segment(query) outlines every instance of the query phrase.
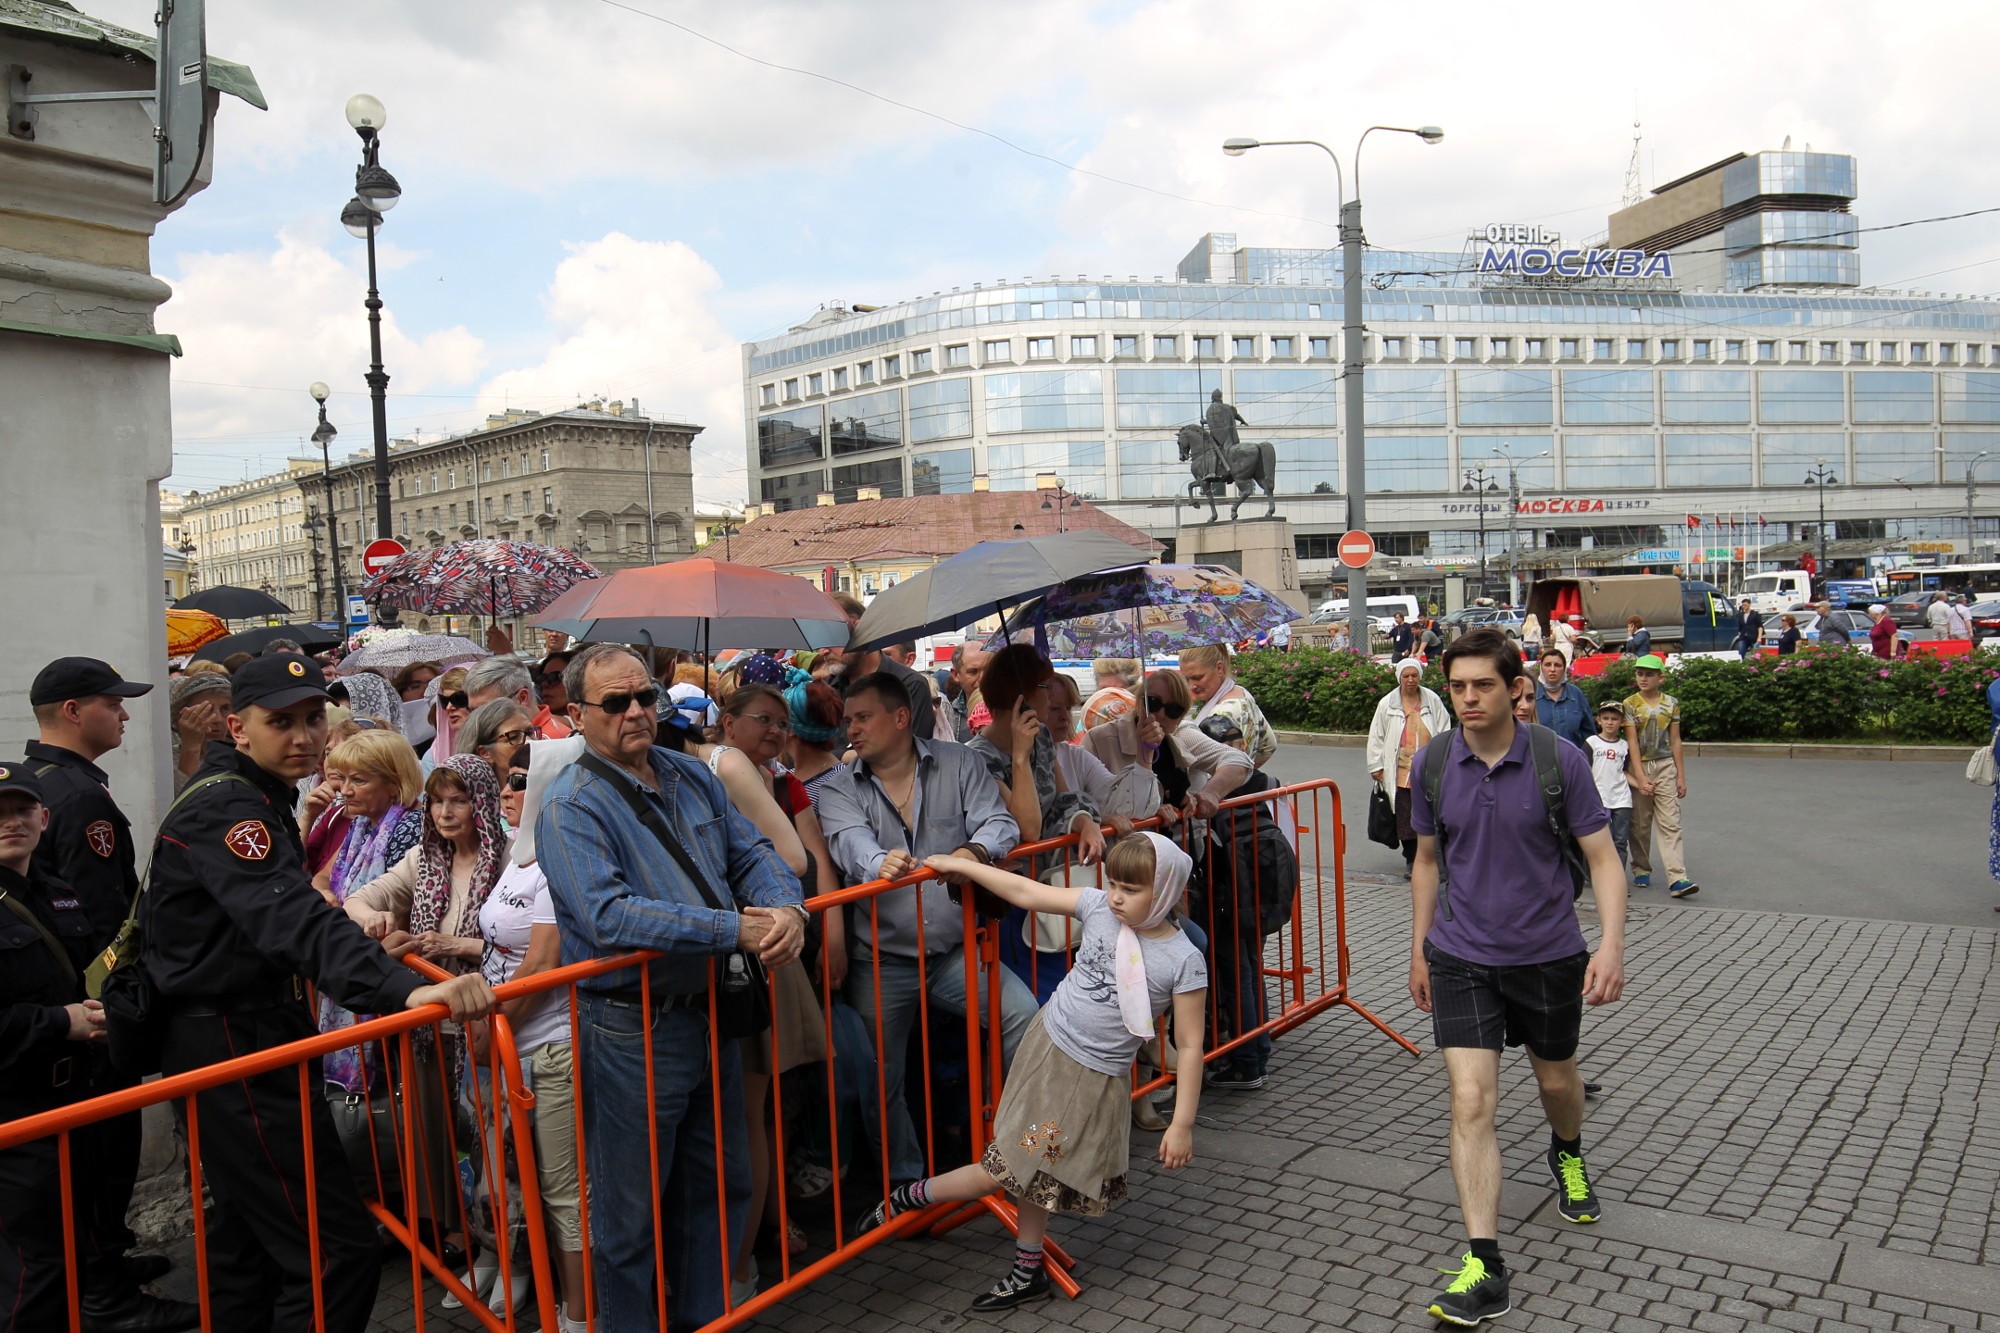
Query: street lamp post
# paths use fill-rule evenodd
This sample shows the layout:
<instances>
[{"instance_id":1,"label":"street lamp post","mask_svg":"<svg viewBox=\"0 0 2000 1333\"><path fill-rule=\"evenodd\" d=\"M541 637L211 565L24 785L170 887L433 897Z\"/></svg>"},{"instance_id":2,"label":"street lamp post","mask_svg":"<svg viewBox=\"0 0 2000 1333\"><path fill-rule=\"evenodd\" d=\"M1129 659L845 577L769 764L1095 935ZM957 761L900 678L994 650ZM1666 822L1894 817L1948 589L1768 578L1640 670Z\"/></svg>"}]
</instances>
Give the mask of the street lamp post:
<instances>
[{"instance_id":1,"label":"street lamp post","mask_svg":"<svg viewBox=\"0 0 2000 1333\"><path fill-rule=\"evenodd\" d=\"M737 524L732 521L725 521L710 528L710 536L711 542L716 535L722 536L725 547L725 562L729 562L731 558L731 547L730 540L736 532L740 530Z\"/></svg>"},{"instance_id":2,"label":"street lamp post","mask_svg":"<svg viewBox=\"0 0 2000 1333\"><path fill-rule=\"evenodd\" d=\"M1461 491L1474 494L1474 504L1477 515L1478 529L1479 574L1478 597L1486 596L1487 576L1487 557L1485 523L1485 495L1499 489L1497 480L1493 479L1482 464L1465 469Z\"/></svg>"},{"instance_id":3,"label":"street lamp post","mask_svg":"<svg viewBox=\"0 0 2000 1333\"><path fill-rule=\"evenodd\" d=\"M1966 554L1969 562L1976 561L1977 553L1974 513L1976 498L1975 470L1979 462L1991 456L1991 451L1983 451L1967 461L1965 476L1965 514L1967 525Z\"/></svg>"},{"instance_id":4,"label":"street lamp post","mask_svg":"<svg viewBox=\"0 0 2000 1333\"><path fill-rule=\"evenodd\" d=\"M1445 136L1440 128L1428 125L1414 128L1376 125L1363 131L1352 159L1356 183L1353 199L1347 199L1339 159L1324 143L1312 140L1260 140L1252 138L1230 138L1221 146L1226 154L1238 157L1252 149L1267 146L1311 146L1325 152L1334 165L1340 208L1344 318L1343 339L1344 419L1343 478L1347 495L1347 528L1366 531L1366 489L1362 280L1363 231L1361 218L1360 153L1368 134L1376 130L1412 134L1434 146ZM1365 654L1370 644L1366 568L1348 569L1350 643Z\"/></svg>"},{"instance_id":5,"label":"street lamp post","mask_svg":"<svg viewBox=\"0 0 2000 1333\"><path fill-rule=\"evenodd\" d=\"M1826 487L1839 484L1824 458L1815 459L1815 466L1808 470L1804 484L1817 487L1819 518L1817 532L1819 551L1819 576L1823 582L1831 575L1827 567L1827 548L1825 506Z\"/></svg>"},{"instance_id":6,"label":"street lamp post","mask_svg":"<svg viewBox=\"0 0 2000 1333\"><path fill-rule=\"evenodd\" d=\"M342 210L341 221L350 233L366 242L368 284L365 305L369 320L371 363L365 378L371 392L374 445L374 495L377 538L392 536L389 487L390 466L386 415L386 389L389 377L382 363L381 336L381 300L378 288L375 238L385 212L400 200L400 184L379 162L379 133L387 121L384 105L370 94L357 94L346 103L345 118L362 140L362 160L356 171L355 195ZM395 608L384 606L378 612L384 625L396 623ZM340 614L345 620L345 605L343 601Z\"/></svg>"},{"instance_id":7,"label":"street lamp post","mask_svg":"<svg viewBox=\"0 0 2000 1333\"><path fill-rule=\"evenodd\" d=\"M1081 500L1073 493L1069 492L1059 480L1052 485L1044 488L1045 492L1040 508L1045 512L1053 510L1056 530L1059 534L1066 531L1066 511L1081 508Z\"/></svg>"},{"instance_id":8,"label":"street lamp post","mask_svg":"<svg viewBox=\"0 0 2000 1333\"><path fill-rule=\"evenodd\" d=\"M1519 606L1521 601L1518 579L1517 553L1518 547L1518 517L1520 510L1520 491L1518 479L1518 469L1521 462L1534 461L1552 456L1552 451L1545 451L1525 460L1516 460L1504 445L1495 447L1494 454L1505 460L1508 471L1508 502L1509 536L1508 560L1509 604Z\"/></svg>"},{"instance_id":9,"label":"street lamp post","mask_svg":"<svg viewBox=\"0 0 2000 1333\"><path fill-rule=\"evenodd\" d=\"M330 444L338 433L328 420L325 405L331 391L326 383L317 381L309 386L309 392L318 404L318 424L311 438L322 448L324 486L328 497L326 522L334 589L334 618L341 626L344 634L348 621L348 611L340 560L340 549L337 525L335 483L330 470Z\"/></svg>"}]
</instances>

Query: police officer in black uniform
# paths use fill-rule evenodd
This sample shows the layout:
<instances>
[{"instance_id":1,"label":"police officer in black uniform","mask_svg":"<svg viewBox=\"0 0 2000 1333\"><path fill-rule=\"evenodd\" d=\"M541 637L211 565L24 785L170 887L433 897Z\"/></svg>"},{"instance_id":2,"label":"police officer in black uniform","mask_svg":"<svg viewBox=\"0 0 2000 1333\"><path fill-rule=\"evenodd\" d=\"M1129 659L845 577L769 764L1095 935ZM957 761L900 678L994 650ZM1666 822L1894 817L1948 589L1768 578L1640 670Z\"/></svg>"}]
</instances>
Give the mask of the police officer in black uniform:
<instances>
[{"instance_id":1,"label":"police officer in black uniform","mask_svg":"<svg viewBox=\"0 0 2000 1333\"><path fill-rule=\"evenodd\" d=\"M152 684L127 681L107 662L87 657L63 657L49 664L34 678L29 697L41 736L26 746L26 766L42 787L50 822L36 853L36 866L73 890L91 924L91 944L99 950L111 943L129 910L138 881L131 825L110 794L106 773L95 762L122 742L127 715L123 702L150 693ZM135 1238L125 1224L142 1154L142 1123L137 1112L100 1122L79 1134L77 1192L82 1208L88 1262L83 1275L85 1314L109 1316L139 1284L163 1277L171 1265L163 1255L128 1255ZM137 1080L112 1071L99 1045L88 1054L92 1093L103 1094L132 1086Z\"/></svg>"},{"instance_id":2,"label":"police officer in black uniform","mask_svg":"<svg viewBox=\"0 0 2000 1333\"><path fill-rule=\"evenodd\" d=\"M42 787L24 765L0 763L0 1122L47 1112L92 1096L88 1054L104 1042L102 1006L85 997L81 975L95 955L94 928L80 896L41 869L36 851L50 822ZM27 1333L68 1328L58 1140L50 1135L0 1152L0 1333ZM199 1326L197 1308L130 1290L106 1317L85 1304L83 1328L178 1330ZM83 1135L72 1136L72 1179L82 1194ZM86 1255L84 1209L75 1207L78 1257Z\"/></svg>"},{"instance_id":3,"label":"police officer in black uniform","mask_svg":"<svg viewBox=\"0 0 2000 1333\"><path fill-rule=\"evenodd\" d=\"M308 981L351 1010L386 1013L442 1002L456 1020L485 1016L496 1004L477 972L432 986L396 961L312 888L293 811L297 780L318 769L326 747L326 686L320 667L295 653L257 657L234 676L228 722L233 743L212 742L179 805L162 824L140 917L143 961L166 1011L162 1072L170 1075L310 1037L318 1030L305 994ZM290 1066L197 1094L202 1165L215 1205L207 1234L213 1326L219 1329L304 1329L313 1322L315 1285L324 1304L326 1333L363 1330L369 1320L382 1264L376 1230L345 1163L315 1060L306 1089L317 1188L307 1190L299 1077ZM312 1272L307 1217L316 1212L321 1270Z\"/></svg>"}]
</instances>

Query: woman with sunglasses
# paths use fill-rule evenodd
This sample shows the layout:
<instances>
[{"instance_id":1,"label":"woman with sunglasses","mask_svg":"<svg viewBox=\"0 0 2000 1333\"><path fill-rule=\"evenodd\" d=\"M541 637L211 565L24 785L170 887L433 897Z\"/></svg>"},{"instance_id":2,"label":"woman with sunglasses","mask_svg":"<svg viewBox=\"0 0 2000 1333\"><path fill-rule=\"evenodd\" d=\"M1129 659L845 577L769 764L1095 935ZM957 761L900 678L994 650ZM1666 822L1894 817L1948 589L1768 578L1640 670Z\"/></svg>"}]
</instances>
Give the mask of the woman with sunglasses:
<instances>
[{"instance_id":1,"label":"woman with sunglasses","mask_svg":"<svg viewBox=\"0 0 2000 1333\"><path fill-rule=\"evenodd\" d=\"M1082 744L1117 776L1136 766L1149 769L1159 783L1161 825L1168 829L1184 818L1205 819L1213 815L1218 805L1248 779L1254 767L1246 755L1184 724L1194 702L1187 681L1176 670L1162 669L1146 674L1140 709L1086 731Z\"/></svg>"},{"instance_id":2,"label":"woman with sunglasses","mask_svg":"<svg viewBox=\"0 0 2000 1333\"><path fill-rule=\"evenodd\" d=\"M457 754L478 756L493 766L497 778L504 779L514 756L532 737L532 715L514 698L502 698L491 701L472 711L455 735L454 748Z\"/></svg>"},{"instance_id":3,"label":"woman with sunglasses","mask_svg":"<svg viewBox=\"0 0 2000 1333\"><path fill-rule=\"evenodd\" d=\"M464 725L471 710L470 701L464 687L466 667L455 667L430 682L425 691L430 706L427 718L435 733L433 740L420 750L426 774L435 766L435 761L452 753L457 730Z\"/></svg>"}]
</instances>

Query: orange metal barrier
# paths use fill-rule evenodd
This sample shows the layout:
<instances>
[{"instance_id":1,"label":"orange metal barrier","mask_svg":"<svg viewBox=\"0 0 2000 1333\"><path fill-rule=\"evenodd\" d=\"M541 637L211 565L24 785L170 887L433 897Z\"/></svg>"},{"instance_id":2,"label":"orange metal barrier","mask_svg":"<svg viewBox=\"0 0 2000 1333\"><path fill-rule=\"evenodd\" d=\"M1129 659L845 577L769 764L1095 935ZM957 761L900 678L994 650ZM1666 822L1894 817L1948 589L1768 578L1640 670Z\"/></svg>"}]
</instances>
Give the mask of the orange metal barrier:
<instances>
[{"instance_id":1,"label":"orange metal barrier","mask_svg":"<svg viewBox=\"0 0 2000 1333\"><path fill-rule=\"evenodd\" d=\"M61 1168L71 1330L80 1329L69 1153L73 1131L101 1119L163 1102L180 1106L186 1125L198 1287L206 1329L211 1328L197 1093L274 1069L297 1068L302 1118L314 1110L309 1061L342 1047L393 1048L395 1161L373 1154L371 1214L409 1253L414 1328L425 1328L424 1279L434 1280L487 1329L512 1330L520 1319L511 1261L510 1152L540 1328L559 1329L556 1260L540 1187L533 1124L537 1114L574 1117L584 1291L561 1296L594 1329L603 1327L591 1255L592 1201L585 1108L591 1096L579 1006L580 986L633 969L644 1022L647 1119L658 1126L651 955L635 953L552 969L496 988L503 1001L548 994L567 1006L575 1073L568 1107L538 1101L508 1019L495 1013L483 1062L492 1088L489 1106L477 1080L467 1080L499 1271L501 1310L494 1313L438 1251L449 1234L472 1254L476 1211L453 1182L450 1199L431 1198L420 1155L442 1151L457 1159L458 1137L447 1108L443 1145L426 1143L419 1115L432 1079L449 1109L459 1093L447 1084L445 1062L418 1060L411 1039L417 1028L439 1029L442 1008L392 1015L0 1126L0 1150L54 1136ZM898 881L872 883L807 900L814 915L847 910L851 940L863 942L877 1002L863 1018L874 1051L871 1141L843 1149L842 1057L861 1055L837 1036L833 958L822 946L812 971L825 1059L801 1064L789 1096L779 1057L797 1032L772 978L769 1081L779 1272L752 1297L735 1303L725 1280L760 1219L744 1216L739 1242L724 1159L739 1125L724 1119L724 1043L709 1039L704 1113L712 1134L723 1311L704 1328L736 1328L887 1240L922 1229L937 1234L989 1213L1017 1228L1013 1206L996 1194L969 1204L937 1204L857 1235L854 1220L890 1192L893 1148L889 1026L880 998L884 955L879 948L881 899L935 879L921 870ZM1223 802L1206 837L1210 858L1264 821L1292 831L1299 877L1289 910L1268 937L1262 929L1263 908L1284 889L1215 862L1203 877L1205 894L1183 911L1208 934L1212 985L1202 1041L1205 1061L1228 1059L1254 1041L1279 1036L1335 1006L1351 1009L1414 1054L1418 1049L1351 996L1343 884L1344 832L1337 787L1325 778ZM989 1140L1003 1080L1001 923L979 921L971 891L959 895L964 957L926 949L918 915L914 1033L923 1052L948 1030L931 1013L939 1003L963 1021L965 1050L963 1160L977 1161ZM787 1100L823 1114L831 1180L831 1248L795 1261L784 1239L795 1211L788 1187ZM927 1175L959 1165L960 1155L940 1160L941 1139L959 1133L941 1105L952 1089L928 1060L910 1062L905 1100L922 1108L916 1132ZM670 1279L662 1187L672 1174L656 1131L648 1138L655 1314L666 1328ZM1163 1020L1150 1078L1135 1073L1133 1097L1144 1097L1174 1082ZM1014 856L1060 855L1065 879L1078 868L1074 835L1017 847ZM1069 1296L1078 1294L1068 1255L1051 1241L1046 1250L1052 1281ZM933 993L933 981L954 981L962 968L963 1015ZM318 1170L346 1169L346 1162L316 1163L308 1134L305 1160L309 1190ZM716 1031L716 961L709 959L708 1029ZM321 1272L318 1214L308 1215L313 1271ZM1219 965L1225 948L1244 965L1239 979ZM406 962L435 979L445 974L414 958ZM1217 1002L1229 982L1239 982L1230 1006ZM324 1328L324 1306L316 1280L315 1305ZM434 1050L459 1038L440 1031Z\"/></svg>"}]
</instances>

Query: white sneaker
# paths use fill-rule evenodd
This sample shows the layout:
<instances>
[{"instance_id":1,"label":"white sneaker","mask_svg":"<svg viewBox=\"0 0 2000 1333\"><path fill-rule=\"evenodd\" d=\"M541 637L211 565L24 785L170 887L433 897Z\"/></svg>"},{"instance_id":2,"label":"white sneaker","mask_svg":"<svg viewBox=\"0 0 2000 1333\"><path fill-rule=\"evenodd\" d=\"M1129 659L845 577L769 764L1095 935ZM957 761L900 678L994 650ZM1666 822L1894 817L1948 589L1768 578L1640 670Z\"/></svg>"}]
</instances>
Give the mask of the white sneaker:
<instances>
[{"instance_id":1,"label":"white sneaker","mask_svg":"<svg viewBox=\"0 0 2000 1333\"><path fill-rule=\"evenodd\" d=\"M742 1280L731 1280L731 1298L732 1308L739 1307L756 1296L759 1291L759 1273L755 1259L753 1257L749 1278Z\"/></svg>"},{"instance_id":2,"label":"white sneaker","mask_svg":"<svg viewBox=\"0 0 2000 1333\"><path fill-rule=\"evenodd\" d=\"M566 1304L559 1308L558 1316L559 1320L559 1333L590 1333L587 1321L570 1317Z\"/></svg>"}]
</instances>

